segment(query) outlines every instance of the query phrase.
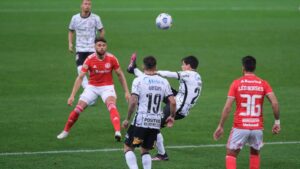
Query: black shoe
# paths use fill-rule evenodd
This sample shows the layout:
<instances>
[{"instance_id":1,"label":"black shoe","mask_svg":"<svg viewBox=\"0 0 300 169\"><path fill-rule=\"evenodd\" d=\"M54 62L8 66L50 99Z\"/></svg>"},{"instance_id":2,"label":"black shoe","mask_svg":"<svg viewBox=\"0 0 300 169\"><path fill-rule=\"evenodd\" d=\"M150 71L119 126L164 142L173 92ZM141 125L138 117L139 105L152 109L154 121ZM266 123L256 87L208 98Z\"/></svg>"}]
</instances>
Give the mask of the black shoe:
<instances>
[{"instance_id":1,"label":"black shoe","mask_svg":"<svg viewBox=\"0 0 300 169\"><path fill-rule=\"evenodd\" d=\"M127 72L133 74L134 74L134 70L136 67L136 57L137 57L136 53L133 53L130 60L130 63L127 68Z\"/></svg>"},{"instance_id":2,"label":"black shoe","mask_svg":"<svg viewBox=\"0 0 300 169\"><path fill-rule=\"evenodd\" d=\"M118 131L116 131L115 134L115 140L118 142L122 141L121 140L121 133Z\"/></svg>"},{"instance_id":3,"label":"black shoe","mask_svg":"<svg viewBox=\"0 0 300 169\"><path fill-rule=\"evenodd\" d=\"M168 161L169 159L168 155L165 153L164 155L158 154L154 157L153 156L152 161Z\"/></svg>"}]
</instances>

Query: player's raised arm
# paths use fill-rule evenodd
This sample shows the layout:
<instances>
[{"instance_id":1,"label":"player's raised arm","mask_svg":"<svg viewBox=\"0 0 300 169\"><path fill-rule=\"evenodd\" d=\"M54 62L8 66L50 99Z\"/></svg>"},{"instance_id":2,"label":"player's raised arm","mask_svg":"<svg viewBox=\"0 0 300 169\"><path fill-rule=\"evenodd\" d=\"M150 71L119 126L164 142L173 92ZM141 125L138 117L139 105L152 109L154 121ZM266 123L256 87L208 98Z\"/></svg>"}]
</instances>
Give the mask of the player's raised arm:
<instances>
[{"instance_id":1,"label":"player's raised arm","mask_svg":"<svg viewBox=\"0 0 300 169\"><path fill-rule=\"evenodd\" d=\"M157 71L156 73L161 76L169 78L174 78L179 79L179 74L177 72L165 71Z\"/></svg>"},{"instance_id":2,"label":"player's raised arm","mask_svg":"<svg viewBox=\"0 0 300 169\"><path fill-rule=\"evenodd\" d=\"M125 97L127 101L129 101L130 95L126 79L122 70L120 69L122 68L119 68L115 70L115 71L122 86L124 91L125 91Z\"/></svg>"}]
</instances>

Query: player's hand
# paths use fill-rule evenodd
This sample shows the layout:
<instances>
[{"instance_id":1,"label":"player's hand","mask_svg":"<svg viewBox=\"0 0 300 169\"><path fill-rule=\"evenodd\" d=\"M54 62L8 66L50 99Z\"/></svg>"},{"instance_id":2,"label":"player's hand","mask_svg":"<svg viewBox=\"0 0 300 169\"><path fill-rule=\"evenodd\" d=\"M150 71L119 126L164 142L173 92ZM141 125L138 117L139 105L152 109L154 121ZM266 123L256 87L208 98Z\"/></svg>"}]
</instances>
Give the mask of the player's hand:
<instances>
[{"instance_id":1,"label":"player's hand","mask_svg":"<svg viewBox=\"0 0 300 169\"><path fill-rule=\"evenodd\" d=\"M73 53L74 52L73 49L73 44L69 44L69 52Z\"/></svg>"},{"instance_id":2,"label":"player's hand","mask_svg":"<svg viewBox=\"0 0 300 169\"><path fill-rule=\"evenodd\" d=\"M175 121L173 117L169 116L166 120L167 126L169 128L173 127L174 123L174 121Z\"/></svg>"},{"instance_id":3,"label":"player's hand","mask_svg":"<svg viewBox=\"0 0 300 169\"><path fill-rule=\"evenodd\" d=\"M122 123L122 127L125 129L127 129L129 124L129 121L128 120L124 120Z\"/></svg>"},{"instance_id":4,"label":"player's hand","mask_svg":"<svg viewBox=\"0 0 300 169\"><path fill-rule=\"evenodd\" d=\"M72 106L74 99L74 97L69 97L68 100L68 105L71 106Z\"/></svg>"},{"instance_id":5,"label":"player's hand","mask_svg":"<svg viewBox=\"0 0 300 169\"><path fill-rule=\"evenodd\" d=\"M129 92L125 92L125 98L128 103L130 98L130 93Z\"/></svg>"},{"instance_id":6,"label":"player's hand","mask_svg":"<svg viewBox=\"0 0 300 169\"><path fill-rule=\"evenodd\" d=\"M272 128L272 133L275 134L279 134L281 129L280 126L280 124L274 124Z\"/></svg>"},{"instance_id":7,"label":"player's hand","mask_svg":"<svg viewBox=\"0 0 300 169\"><path fill-rule=\"evenodd\" d=\"M215 141L216 139L216 141L220 139L220 138L223 134L224 132L223 127L219 126L218 127L215 131L213 135L214 139Z\"/></svg>"}]
</instances>

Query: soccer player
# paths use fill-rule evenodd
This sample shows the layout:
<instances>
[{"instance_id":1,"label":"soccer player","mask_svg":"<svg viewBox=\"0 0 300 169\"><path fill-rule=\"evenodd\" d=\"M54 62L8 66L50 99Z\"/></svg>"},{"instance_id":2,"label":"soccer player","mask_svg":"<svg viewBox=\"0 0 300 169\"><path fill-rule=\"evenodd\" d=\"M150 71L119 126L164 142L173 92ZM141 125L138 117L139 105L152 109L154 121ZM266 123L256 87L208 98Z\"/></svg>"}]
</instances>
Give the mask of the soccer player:
<instances>
[{"instance_id":1,"label":"soccer player","mask_svg":"<svg viewBox=\"0 0 300 169\"><path fill-rule=\"evenodd\" d=\"M93 53L95 52L94 43L95 37L96 39L96 35L97 31L100 36L100 37L104 38L104 30L103 25L99 16L93 13L91 13L91 0L82 0L81 8L81 12L73 16L69 25L68 42L69 40L69 50L72 54L74 52L73 47L73 41L74 33L76 33L76 60L77 70L78 74L80 74L82 65L87 57ZM88 84L88 80L86 76L83 78L82 87L85 88Z\"/></svg>"},{"instance_id":2,"label":"soccer player","mask_svg":"<svg viewBox=\"0 0 300 169\"><path fill-rule=\"evenodd\" d=\"M264 98L266 96L271 103L275 120L272 130L273 134L278 134L280 131L279 108L277 99L271 87L268 82L256 76L254 73L256 66L256 59L251 56L242 57L242 65L243 76L233 81L230 87L225 105L221 117L219 124L213 136L216 141L222 136L224 124L231 110L233 102L236 101L236 109L234 115L234 120L233 127L230 134L227 145L226 162L226 169L236 169L236 159L239 153L245 144L248 143L250 147L250 169L260 169L260 158L259 154L263 144L263 114L262 114Z\"/></svg>"},{"instance_id":3,"label":"soccer player","mask_svg":"<svg viewBox=\"0 0 300 169\"><path fill-rule=\"evenodd\" d=\"M171 115L167 119L168 123L167 126L172 128L173 124L175 115L176 103L168 81L161 77L156 74L156 60L153 56L149 56L144 58L144 74L140 76L135 78L132 84L132 89L130 98L127 118L123 121L122 125L124 128L128 128L129 122L132 115L135 110L136 106L138 105L137 111L133 120L127 132L124 147L125 158L128 166L131 169L138 169L136 157L133 151L135 147L141 146L141 151L143 167L145 169L151 169L152 162L149 150L153 148L158 133L161 126L162 120L161 118L162 114L161 107L161 103L164 97L168 98L170 105L170 109Z\"/></svg>"},{"instance_id":4,"label":"soccer player","mask_svg":"<svg viewBox=\"0 0 300 169\"><path fill-rule=\"evenodd\" d=\"M196 70L198 66L198 59L194 56L188 56L182 59L182 71L177 72L163 71L157 71L156 73L161 76L169 78L173 78L178 79L180 84L178 93L176 90L172 89L174 96L175 94L176 106L176 113L175 120L179 120L184 118L188 115L190 110L196 103L201 92L202 88L202 82L201 77ZM157 161L163 161L170 160L165 150L164 145L164 141L163 137L160 132L157 136L157 140L156 145L158 152L156 156L151 159ZM136 67L136 54L134 53L131 58L131 61L128 67L127 71L134 74L139 77L144 74ZM170 114L170 107L168 102L166 102L166 106L164 108L163 115L164 115L162 120L164 125L165 121L166 123L166 119Z\"/></svg>"},{"instance_id":5,"label":"soccer player","mask_svg":"<svg viewBox=\"0 0 300 169\"><path fill-rule=\"evenodd\" d=\"M73 88L72 92L68 100L68 104L71 106L82 81L87 72L90 74L89 83L81 95L77 105L74 110L70 113L69 117L64 129L57 137L58 139L62 139L68 136L69 132L71 128L78 118L80 114L90 103L95 101L100 96L105 104L110 113L111 121L114 127L115 133L115 138L117 141L121 141L120 124L120 118L119 113L116 106L116 95L113 82L112 71L115 71L122 86L125 92L125 97L128 101L130 96L125 77L121 69L117 59L113 54L107 52L107 44L105 39L101 38L95 38L95 46L96 52L88 57L84 63L82 67L81 72L76 79Z\"/></svg>"}]
</instances>

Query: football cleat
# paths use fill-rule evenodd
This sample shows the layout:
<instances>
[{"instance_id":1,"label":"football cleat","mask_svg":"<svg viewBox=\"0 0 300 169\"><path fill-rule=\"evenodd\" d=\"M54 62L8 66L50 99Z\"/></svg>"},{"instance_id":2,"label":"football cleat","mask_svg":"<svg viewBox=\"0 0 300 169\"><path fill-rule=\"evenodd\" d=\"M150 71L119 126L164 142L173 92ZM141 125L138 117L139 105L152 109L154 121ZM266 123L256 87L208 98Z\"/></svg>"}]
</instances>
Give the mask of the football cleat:
<instances>
[{"instance_id":1,"label":"football cleat","mask_svg":"<svg viewBox=\"0 0 300 169\"><path fill-rule=\"evenodd\" d=\"M136 67L136 60L137 56L136 53L133 53L131 57L130 62L127 68L127 72L133 74L134 74L134 70Z\"/></svg>"},{"instance_id":2,"label":"football cleat","mask_svg":"<svg viewBox=\"0 0 300 169\"><path fill-rule=\"evenodd\" d=\"M152 161L168 161L169 159L168 155L167 154L166 152L164 155L158 154L152 158Z\"/></svg>"},{"instance_id":3,"label":"football cleat","mask_svg":"<svg viewBox=\"0 0 300 169\"><path fill-rule=\"evenodd\" d=\"M121 140L121 135L120 131L116 131L115 134L115 138L117 142L120 142Z\"/></svg>"},{"instance_id":4,"label":"football cleat","mask_svg":"<svg viewBox=\"0 0 300 169\"><path fill-rule=\"evenodd\" d=\"M62 131L58 136L57 134L57 139L63 139L67 137L69 133L70 132L64 131Z\"/></svg>"}]
</instances>

